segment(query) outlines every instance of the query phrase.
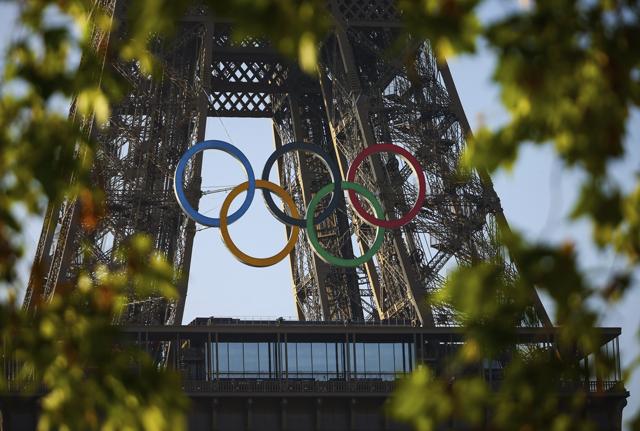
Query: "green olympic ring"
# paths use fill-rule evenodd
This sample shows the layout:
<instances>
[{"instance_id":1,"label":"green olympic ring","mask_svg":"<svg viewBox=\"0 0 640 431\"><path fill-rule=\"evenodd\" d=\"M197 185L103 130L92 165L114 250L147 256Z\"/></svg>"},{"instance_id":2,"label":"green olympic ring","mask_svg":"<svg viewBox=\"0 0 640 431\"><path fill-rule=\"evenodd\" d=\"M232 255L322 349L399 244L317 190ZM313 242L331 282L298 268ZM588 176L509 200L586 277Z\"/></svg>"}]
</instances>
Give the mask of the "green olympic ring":
<instances>
[{"instance_id":1,"label":"green olympic ring","mask_svg":"<svg viewBox=\"0 0 640 431\"><path fill-rule=\"evenodd\" d=\"M309 204L307 210L306 230L308 239L311 246L321 259L327 263L342 267L356 267L365 263L371 259L383 244L385 228L381 227L376 227L377 231L374 243L365 253L358 257L353 259L345 259L333 255L323 248L318 239L316 228L314 222L314 217L315 211L321 199L333 191L335 186L331 182L318 191ZM344 190L351 190L365 197L373 207L376 217L382 219L384 215L384 211L381 204L374 194L359 184L345 181L340 184Z\"/></svg>"}]
</instances>

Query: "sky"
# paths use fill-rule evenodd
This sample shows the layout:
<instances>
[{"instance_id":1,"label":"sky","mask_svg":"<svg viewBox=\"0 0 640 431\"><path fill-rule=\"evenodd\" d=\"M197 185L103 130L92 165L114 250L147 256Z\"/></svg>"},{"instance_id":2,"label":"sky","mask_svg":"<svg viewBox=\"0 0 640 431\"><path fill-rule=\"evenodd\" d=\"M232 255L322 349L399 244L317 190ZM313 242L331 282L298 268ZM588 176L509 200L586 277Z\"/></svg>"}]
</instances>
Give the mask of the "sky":
<instances>
[{"instance_id":1,"label":"sky","mask_svg":"<svg viewBox=\"0 0 640 431\"><path fill-rule=\"evenodd\" d=\"M566 168L549 147L525 146L511 172L502 170L493 175L493 181L505 214L512 228L521 232L530 240L554 243L570 241L576 244L580 264L594 281L602 280L624 262L610 253L599 252L591 245L589 223L568 221L567 216L576 197L581 178L580 172ZM225 248L216 229L203 229L196 234L190 273L189 287L183 324L199 316L269 317L293 317L295 313L288 260L268 268L254 268L240 264ZM494 60L491 52L481 48L476 55L453 58L449 64L463 105L473 129L481 122L493 126L499 125L508 118L501 106L497 87L490 81ZM210 118L207 122L205 138L227 140L244 151L258 175L273 148L273 134L270 119L224 119ZM276 253L284 244L284 227L272 217L264 205L252 205L247 214L230 227L230 234L240 249L249 254L262 257ZM636 286L622 303L607 310L601 326L620 326L623 331L620 341L624 364L640 353L636 331L640 328L640 314L637 310L640 299L640 286ZM235 184L246 180L241 166L224 154L209 151L204 154L203 185L217 187ZM634 111L626 143L628 152L625 160L610 166L620 183L629 186L640 169L640 113ZM26 257L20 265L21 276L25 283L38 239L42 221L34 217L28 224L25 234ZM15 5L0 2L0 50L4 48L14 33ZM626 385L632 394L625 412L627 417L640 406L640 372ZM202 212L216 213L225 194L216 193L205 197L201 203ZM491 5L481 11L484 18L501 13ZM241 195L233 205L240 204Z\"/></svg>"}]
</instances>

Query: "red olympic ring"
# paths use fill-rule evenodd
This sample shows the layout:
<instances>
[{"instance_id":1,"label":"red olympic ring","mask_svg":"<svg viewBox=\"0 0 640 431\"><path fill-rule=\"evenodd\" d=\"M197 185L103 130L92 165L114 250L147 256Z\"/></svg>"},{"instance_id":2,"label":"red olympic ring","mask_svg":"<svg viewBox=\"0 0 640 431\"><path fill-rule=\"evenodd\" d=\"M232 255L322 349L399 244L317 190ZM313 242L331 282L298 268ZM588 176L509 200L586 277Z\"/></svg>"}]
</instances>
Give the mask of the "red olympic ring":
<instances>
[{"instance_id":1,"label":"red olympic ring","mask_svg":"<svg viewBox=\"0 0 640 431\"><path fill-rule=\"evenodd\" d=\"M366 157L377 153L386 152L396 153L408 161L414 173L418 179L418 195L415 204L412 209L401 218L394 220L382 220L367 212L362 205L353 190L348 190L348 194L349 200L357 215L370 225L387 229L396 229L401 227L410 222L419 212L426 195L426 182L424 177L424 173L417 159L405 149L396 145L388 143L383 143L370 146L366 148L355 157L348 171L347 176L347 182L355 182L355 173Z\"/></svg>"}]
</instances>

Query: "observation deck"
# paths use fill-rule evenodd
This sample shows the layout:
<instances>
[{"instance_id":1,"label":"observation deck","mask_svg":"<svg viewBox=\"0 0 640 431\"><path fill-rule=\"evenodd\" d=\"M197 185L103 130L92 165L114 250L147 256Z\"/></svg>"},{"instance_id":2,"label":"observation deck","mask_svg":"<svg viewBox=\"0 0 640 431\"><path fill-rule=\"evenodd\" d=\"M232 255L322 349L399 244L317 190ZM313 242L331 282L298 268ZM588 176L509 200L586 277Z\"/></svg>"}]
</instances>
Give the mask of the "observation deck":
<instances>
[{"instance_id":1,"label":"observation deck","mask_svg":"<svg viewBox=\"0 0 640 431\"><path fill-rule=\"evenodd\" d=\"M389 418L384 406L400 379L419 366L428 366L436 375L444 373L451 357L464 345L464 332L460 327L423 328L408 321L360 322L306 322L281 319L196 318L188 326L123 326L122 343L136 345L148 352L159 365L176 370L182 375L182 389L191 399L190 430L402 430L410 428ZM601 430L620 429L622 411L628 394L622 383L618 338L621 328L598 328L601 335L600 348L614 364L611 376L596 376L587 373L595 368L593 351L575 356L585 373L580 379L556 382L560 400L581 391L589 397L585 414L596 422ZM555 352L557 328L517 328L515 349ZM487 358L465 371L464 375L481 375L496 390L503 380L503 370L511 358L506 354L498 358ZM33 409L36 404L22 403L17 410ZM5 357L5 374L10 374L10 366Z\"/></svg>"}]
</instances>

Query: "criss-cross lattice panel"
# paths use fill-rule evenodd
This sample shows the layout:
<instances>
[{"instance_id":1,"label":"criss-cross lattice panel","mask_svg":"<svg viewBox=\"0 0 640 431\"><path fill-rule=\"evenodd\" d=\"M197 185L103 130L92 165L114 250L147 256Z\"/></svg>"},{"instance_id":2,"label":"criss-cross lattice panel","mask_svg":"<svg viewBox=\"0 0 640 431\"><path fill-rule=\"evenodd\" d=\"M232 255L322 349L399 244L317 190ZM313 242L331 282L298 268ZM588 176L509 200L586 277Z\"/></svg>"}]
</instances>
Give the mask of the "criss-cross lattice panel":
<instances>
[{"instance_id":1,"label":"criss-cross lattice panel","mask_svg":"<svg viewBox=\"0 0 640 431\"><path fill-rule=\"evenodd\" d=\"M392 22L397 20L399 16L398 11L395 6L394 0L334 0L332 7L334 14L342 17L347 22L352 25L356 24L359 22L367 23L376 22Z\"/></svg>"},{"instance_id":2,"label":"criss-cross lattice panel","mask_svg":"<svg viewBox=\"0 0 640 431\"><path fill-rule=\"evenodd\" d=\"M286 68L276 59L263 60L254 60L231 58L217 59L216 57L212 72L212 85L214 89L221 90L241 88L245 90L251 89L257 91L276 91L281 89L287 78L288 73Z\"/></svg>"},{"instance_id":3,"label":"criss-cross lattice panel","mask_svg":"<svg viewBox=\"0 0 640 431\"><path fill-rule=\"evenodd\" d=\"M272 117L273 113L271 106L271 94L282 92L288 76L288 69L275 57L262 60L244 59L236 54L214 55L214 63L212 67L210 91L208 95L209 101L209 115L221 117Z\"/></svg>"},{"instance_id":4,"label":"criss-cross lattice panel","mask_svg":"<svg viewBox=\"0 0 640 431\"><path fill-rule=\"evenodd\" d=\"M239 38L235 37L232 33L232 27L230 24L220 23L216 23L213 36L214 46L220 48L238 47L245 48L264 48L269 46L269 43L267 39L249 35L244 35Z\"/></svg>"},{"instance_id":5,"label":"criss-cross lattice panel","mask_svg":"<svg viewBox=\"0 0 640 431\"><path fill-rule=\"evenodd\" d=\"M209 115L216 117L263 117L268 118L272 117L271 102L271 98L269 94L263 93L235 92L214 92L209 95Z\"/></svg>"}]
</instances>

